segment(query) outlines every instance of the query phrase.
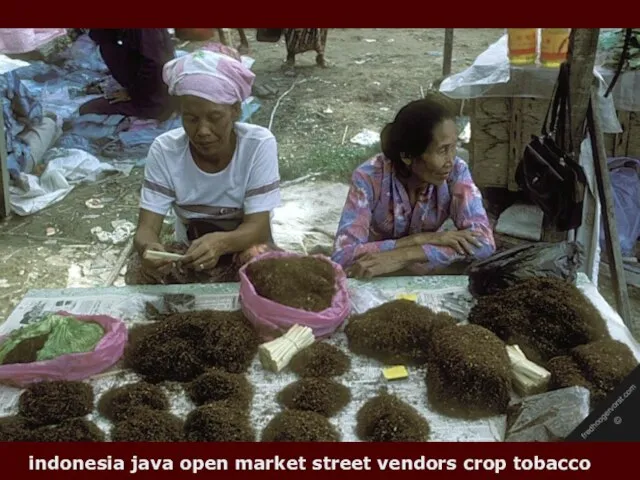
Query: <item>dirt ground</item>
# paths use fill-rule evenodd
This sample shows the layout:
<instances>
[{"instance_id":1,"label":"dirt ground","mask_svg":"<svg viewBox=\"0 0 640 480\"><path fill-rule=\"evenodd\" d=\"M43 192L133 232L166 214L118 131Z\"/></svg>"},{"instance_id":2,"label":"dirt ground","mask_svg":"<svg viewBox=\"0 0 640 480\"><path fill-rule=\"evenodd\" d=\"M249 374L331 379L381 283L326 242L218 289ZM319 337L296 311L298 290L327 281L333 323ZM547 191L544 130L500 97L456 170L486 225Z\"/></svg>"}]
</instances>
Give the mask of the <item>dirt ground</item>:
<instances>
[{"instance_id":1,"label":"dirt ground","mask_svg":"<svg viewBox=\"0 0 640 480\"><path fill-rule=\"evenodd\" d=\"M296 76L288 76L281 67L285 54L284 44L255 43L255 31L248 30L257 85L268 86L278 92L271 98L261 100L262 107L251 121L271 127L279 142L281 176L284 182L314 173L327 180L346 182L353 168L372 153L371 148L354 146L348 140L364 129L379 131L402 105L418 97L441 75L444 29L337 29L330 31L326 52L329 68L323 69L315 66L315 55L311 52L297 57ZM112 231L112 221L124 219L136 223L138 194L143 170L137 168L128 176L115 176L96 183L78 187L62 201L30 217L10 219L0 225L0 322L30 289L101 286L105 283L124 245L109 245L99 242L90 229L97 226ZM475 58L502 34L503 29L459 29L455 33L452 71L457 72L469 66ZM91 199L100 199L104 208L91 210L85 203ZM606 287L602 294L611 302L612 296ZM277 98L288 91L275 109ZM632 295L640 298L635 290Z\"/></svg>"}]
</instances>

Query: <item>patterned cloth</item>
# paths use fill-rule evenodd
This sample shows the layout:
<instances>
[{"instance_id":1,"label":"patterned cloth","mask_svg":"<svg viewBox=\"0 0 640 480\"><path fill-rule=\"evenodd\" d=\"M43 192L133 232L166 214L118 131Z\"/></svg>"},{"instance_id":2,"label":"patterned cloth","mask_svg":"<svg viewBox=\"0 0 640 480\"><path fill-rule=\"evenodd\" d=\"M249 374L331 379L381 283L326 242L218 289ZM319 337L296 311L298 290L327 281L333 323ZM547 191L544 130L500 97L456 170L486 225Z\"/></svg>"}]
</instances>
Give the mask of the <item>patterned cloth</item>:
<instances>
[{"instance_id":1,"label":"patterned cloth","mask_svg":"<svg viewBox=\"0 0 640 480\"><path fill-rule=\"evenodd\" d=\"M324 54L328 33L328 29L311 28L313 29L285 29L284 33L286 44L288 54L293 55L303 53L310 51L315 51L319 54Z\"/></svg>"},{"instance_id":2,"label":"patterned cloth","mask_svg":"<svg viewBox=\"0 0 640 480\"><path fill-rule=\"evenodd\" d=\"M480 192L474 183L467 165L462 159L456 158L452 171L446 183L438 187L430 185L412 209L407 191L396 175L391 162L383 154L379 155L359 166L355 171L337 232L332 259L346 268L350 266L363 254L393 250L396 246L396 240L417 233L438 231L447 219L451 218L458 230L471 229L481 234L479 240L483 246L475 251L474 259L483 259L492 255L496 249L491 227L484 208ZM411 270L418 274L425 274L468 259L449 247L424 245L425 263L417 265Z\"/></svg>"},{"instance_id":3,"label":"patterned cloth","mask_svg":"<svg viewBox=\"0 0 640 480\"><path fill-rule=\"evenodd\" d=\"M246 100L251 94L255 74L240 61L226 53L216 52L206 49L202 49L178 58L167 63L164 68L163 75L164 81L168 85L170 94L177 96L192 95L221 105L232 105Z\"/></svg>"}]
</instances>

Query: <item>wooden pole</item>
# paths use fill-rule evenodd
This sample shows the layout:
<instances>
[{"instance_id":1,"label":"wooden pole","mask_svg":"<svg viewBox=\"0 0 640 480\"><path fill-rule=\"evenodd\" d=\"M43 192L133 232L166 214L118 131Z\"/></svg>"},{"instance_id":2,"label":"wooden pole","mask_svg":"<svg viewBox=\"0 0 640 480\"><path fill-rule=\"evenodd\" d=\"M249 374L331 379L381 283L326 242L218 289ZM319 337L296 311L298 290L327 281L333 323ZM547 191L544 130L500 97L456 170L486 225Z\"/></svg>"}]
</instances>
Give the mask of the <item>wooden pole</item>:
<instances>
[{"instance_id":1,"label":"wooden pole","mask_svg":"<svg viewBox=\"0 0 640 480\"><path fill-rule=\"evenodd\" d=\"M442 72L443 79L451 74L452 61L453 42L454 36L454 29L445 29L444 51L443 54L443 74Z\"/></svg>"},{"instance_id":2,"label":"wooden pole","mask_svg":"<svg viewBox=\"0 0 640 480\"><path fill-rule=\"evenodd\" d=\"M616 296L617 310L626 325L634 335L640 334L640 325L633 318L631 314L624 268L617 229L614 203L606 152L604 144L604 137L599 116L597 91L594 86L591 95L591 101L587 112L589 133L592 146L595 176L598 189L598 193L602 207L606 250L611 271L611 277L613 289Z\"/></svg>"},{"instance_id":3,"label":"wooden pole","mask_svg":"<svg viewBox=\"0 0 640 480\"><path fill-rule=\"evenodd\" d=\"M594 82L593 71L600 29L572 29L569 42L567 62L569 63L570 81L571 122L574 153L579 159L580 151L580 145L585 135L585 125L591 93L591 88ZM548 218L545 218L542 240L550 242L559 242L567 239L567 232L558 232L552 227L548 227ZM564 144L568 145L568 138Z\"/></svg>"},{"instance_id":4,"label":"wooden pole","mask_svg":"<svg viewBox=\"0 0 640 480\"><path fill-rule=\"evenodd\" d=\"M9 176L7 162L7 155L5 133L5 127L3 113L2 109L0 107L0 218L8 218L11 212L9 189Z\"/></svg>"},{"instance_id":5,"label":"wooden pole","mask_svg":"<svg viewBox=\"0 0 640 480\"><path fill-rule=\"evenodd\" d=\"M133 236L121 252L104 285L106 287L110 287L117 279L122 268L126 262L134 248L134 241Z\"/></svg>"},{"instance_id":6,"label":"wooden pole","mask_svg":"<svg viewBox=\"0 0 640 480\"><path fill-rule=\"evenodd\" d=\"M570 68L570 97L572 113L571 117L573 138L575 143L574 147L579 159L580 144L585 137L585 125L591 97L592 87L596 82L593 72L597 50L600 29L594 28L592 29L573 29L570 38L568 57Z\"/></svg>"}]
</instances>

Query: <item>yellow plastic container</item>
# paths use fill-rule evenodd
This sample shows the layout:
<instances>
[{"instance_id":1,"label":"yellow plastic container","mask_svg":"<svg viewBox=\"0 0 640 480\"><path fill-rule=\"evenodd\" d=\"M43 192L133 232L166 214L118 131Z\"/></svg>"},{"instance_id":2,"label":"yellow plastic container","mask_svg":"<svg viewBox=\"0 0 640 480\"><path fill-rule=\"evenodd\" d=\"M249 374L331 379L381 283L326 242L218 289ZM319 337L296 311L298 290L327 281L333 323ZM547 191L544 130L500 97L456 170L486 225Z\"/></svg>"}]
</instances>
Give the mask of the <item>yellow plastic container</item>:
<instances>
[{"instance_id":1,"label":"yellow plastic container","mask_svg":"<svg viewBox=\"0 0 640 480\"><path fill-rule=\"evenodd\" d=\"M558 67L567 59L570 32L570 28L544 28L541 33L540 62L544 67L554 68Z\"/></svg>"},{"instance_id":2,"label":"yellow plastic container","mask_svg":"<svg viewBox=\"0 0 640 480\"><path fill-rule=\"evenodd\" d=\"M507 28L508 40L508 54L511 65L522 65L535 64L537 56L538 29L534 28Z\"/></svg>"}]
</instances>

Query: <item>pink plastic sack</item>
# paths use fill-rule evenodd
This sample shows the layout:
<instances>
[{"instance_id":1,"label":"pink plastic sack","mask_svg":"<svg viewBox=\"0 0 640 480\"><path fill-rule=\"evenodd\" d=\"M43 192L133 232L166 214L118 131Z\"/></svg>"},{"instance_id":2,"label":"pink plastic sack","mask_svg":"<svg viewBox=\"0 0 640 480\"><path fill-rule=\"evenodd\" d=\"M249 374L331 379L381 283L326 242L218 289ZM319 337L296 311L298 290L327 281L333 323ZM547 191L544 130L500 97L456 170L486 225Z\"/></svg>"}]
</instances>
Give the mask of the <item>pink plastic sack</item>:
<instances>
[{"instance_id":1,"label":"pink plastic sack","mask_svg":"<svg viewBox=\"0 0 640 480\"><path fill-rule=\"evenodd\" d=\"M295 324L306 326L312 329L316 338L321 338L332 334L345 320L349 314L351 306L347 284L347 278L341 266L322 255L314 255L314 257L322 259L332 264L336 274L337 291L333 299L331 307L320 312L310 312L278 304L257 294L246 273L246 268L250 263L270 258L301 257L297 254L285 252L268 252L253 259L242 267L239 272L240 280L240 291L239 295L242 311L249 321L254 325L265 340L269 340L286 331Z\"/></svg>"},{"instance_id":2,"label":"pink plastic sack","mask_svg":"<svg viewBox=\"0 0 640 480\"><path fill-rule=\"evenodd\" d=\"M103 372L113 366L121 357L127 342L128 334L126 325L121 321L109 316L100 315L94 316L87 316L73 315L66 312L58 312L57 314L63 316L72 316L81 321L92 321L101 325L105 329L105 333L93 352L66 354L51 360L20 364L0 365L0 383L22 388L29 384L37 382L58 380L75 381L84 380L92 376ZM7 337L1 336L0 343Z\"/></svg>"}]
</instances>

